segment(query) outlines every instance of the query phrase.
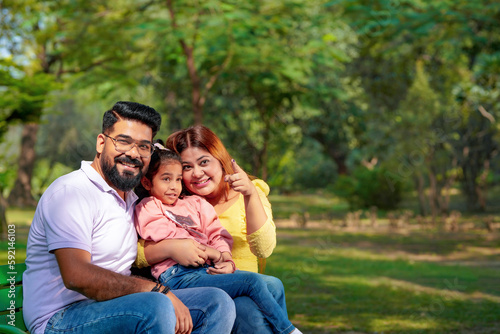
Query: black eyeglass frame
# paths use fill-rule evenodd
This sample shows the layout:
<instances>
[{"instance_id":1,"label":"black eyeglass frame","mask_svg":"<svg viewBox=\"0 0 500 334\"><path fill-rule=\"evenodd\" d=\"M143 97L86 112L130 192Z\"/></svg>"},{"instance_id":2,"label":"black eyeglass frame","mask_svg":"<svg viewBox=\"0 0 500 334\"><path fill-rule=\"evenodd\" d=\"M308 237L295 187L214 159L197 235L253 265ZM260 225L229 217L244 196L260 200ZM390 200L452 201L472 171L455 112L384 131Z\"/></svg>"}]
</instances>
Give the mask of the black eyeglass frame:
<instances>
[{"instance_id":1,"label":"black eyeglass frame","mask_svg":"<svg viewBox=\"0 0 500 334\"><path fill-rule=\"evenodd\" d=\"M137 147L137 150L139 154L142 158L150 158L154 151L154 147L152 143L148 142L138 142L138 141L131 138L129 139L118 139L110 136L106 134L102 133L105 137L110 138L112 141L116 151L120 153L125 153L131 150L135 147ZM120 141L118 140L128 141L128 140L132 141L132 145L129 149L125 150L119 150L117 146L117 141ZM150 146L149 154L145 155L141 154L140 144L141 145L145 145L145 144Z\"/></svg>"}]
</instances>

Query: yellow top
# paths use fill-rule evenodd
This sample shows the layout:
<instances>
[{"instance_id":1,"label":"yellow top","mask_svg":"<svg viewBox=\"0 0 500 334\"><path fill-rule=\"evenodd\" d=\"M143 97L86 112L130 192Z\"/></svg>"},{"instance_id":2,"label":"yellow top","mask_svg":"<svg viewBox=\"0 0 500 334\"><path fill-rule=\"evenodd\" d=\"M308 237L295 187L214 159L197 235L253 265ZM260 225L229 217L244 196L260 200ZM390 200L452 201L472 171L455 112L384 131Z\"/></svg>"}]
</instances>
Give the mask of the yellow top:
<instances>
[{"instance_id":1,"label":"yellow top","mask_svg":"<svg viewBox=\"0 0 500 334\"><path fill-rule=\"evenodd\" d=\"M267 197L269 193L269 187L263 180L257 179L252 181L256 188L267 215L267 220L261 228L250 235L247 235L246 220L246 215L244 201L244 196L240 194L239 198L235 203L219 216L220 221L223 227L227 229L234 241L232 251L232 257L238 269L247 271L258 272L258 258L266 258L271 255L276 245L276 228L273 219L271 205Z\"/></svg>"},{"instance_id":2,"label":"yellow top","mask_svg":"<svg viewBox=\"0 0 500 334\"><path fill-rule=\"evenodd\" d=\"M244 197L240 194L239 198L235 203L219 216L220 221L224 228L226 228L234 240L232 251L232 257L238 269L247 271L258 272L258 258L266 258L271 255L276 245L276 228L273 219L271 205L267 197L269 193L269 187L263 180L257 179L252 181L256 188L265 210L267 216L267 220L261 228L250 235L246 234L246 215L244 201ZM144 253L144 240L139 240L138 253L136 264L139 268L148 266Z\"/></svg>"}]
</instances>

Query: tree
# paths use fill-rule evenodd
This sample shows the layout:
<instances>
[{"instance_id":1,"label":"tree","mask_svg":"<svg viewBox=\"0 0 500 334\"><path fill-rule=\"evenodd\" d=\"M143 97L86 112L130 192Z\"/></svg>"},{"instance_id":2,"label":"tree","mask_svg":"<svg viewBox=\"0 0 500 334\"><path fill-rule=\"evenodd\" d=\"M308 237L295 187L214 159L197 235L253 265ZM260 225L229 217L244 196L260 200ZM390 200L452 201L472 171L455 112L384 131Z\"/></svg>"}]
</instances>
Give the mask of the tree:
<instances>
[{"instance_id":1,"label":"tree","mask_svg":"<svg viewBox=\"0 0 500 334\"><path fill-rule=\"evenodd\" d=\"M109 73L123 71L124 59L131 59L135 45L129 49L124 48L136 35L125 33L129 22L134 22L132 16L137 15L132 6L124 6L125 2L118 1L111 4L65 1L60 2L27 0L12 1L8 0L2 2L1 18L2 26L0 36L4 50L2 57L7 59L17 71L9 70L10 84L4 86L6 95L20 93L19 103L11 105L2 104L7 111L11 113L6 123L19 119L24 125L17 180L8 199L12 205L29 206L35 204L31 189L31 178L36 159L34 150L41 116L50 104L51 92L57 88L56 84L78 73L93 72L96 78L102 78L97 70L106 66L105 70L108 80L114 79Z\"/></svg>"},{"instance_id":2,"label":"tree","mask_svg":"<svg viewBox=\"0 0 500 334\"><path fill-rule=\"evenodd\" d=\"M346 15L351 18L351 23L359 33L362 50L367 51L359 53L370 55L369 59L380 59L391 67L385 70L360 58L367 66L365 85L370 82L376 85L371 87L385 87L385 83L389 83L393 94L384 94L385 90L373 89L376 94L368 94L375 98L371 104L389 112L397 109L412 78L406 74L411 72L404 64L412 64L401 60L415 58L425 59L431 77L430 81L433 89L440 93L438 97L441 104L455 106L456 110L446 110L449 114L435 120L443 132L441 137L445 140L443 144L448 152L454 152L443 175L456 173L455 163L460 169L462 188L467 198L468 208L476 210L481 208L478 184L479 176L484 174L495 148L493 140L496 131L482 114L488 114L494 118L498 112L498 105L492 102L497 91L497 71L485 71L480 63L488 59L491 65L498 62L499 51L500 39L498 32L500 12L500 4L489 1L473 1L431 2L409 1L404 2L385 0L374 3L361 0L335 2L343 5ZM391 146L386 144L384 152L391 152ZM386 121L386 117L381 113L376 116ZM454 121L454 127L450 128L450 118ZM481 137L477 140L478 134L488 134ZM482 92L480 97L473 92ZM482 107L487 113L480 113ZM394 78L390 78L394 73L398 74ZM396 81L403 84L395 85ZM450 111L453 117L449 117Z\"/></svg>"}]
</instances>

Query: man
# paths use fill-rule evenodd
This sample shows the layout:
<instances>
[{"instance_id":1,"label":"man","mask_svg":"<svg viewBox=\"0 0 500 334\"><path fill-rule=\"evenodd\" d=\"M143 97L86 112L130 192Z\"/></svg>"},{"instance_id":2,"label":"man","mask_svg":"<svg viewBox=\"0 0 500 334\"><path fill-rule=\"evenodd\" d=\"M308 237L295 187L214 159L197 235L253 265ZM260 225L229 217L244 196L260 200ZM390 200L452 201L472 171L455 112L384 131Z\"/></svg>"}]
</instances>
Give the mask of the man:
<instances>
[{"instance_id":1,"label":"man","mask_svg":"<svg viewBox=\"0 0 500 334\"><path fill-rule=\"evenodd\" d=\"M133 220L134 206L137 198L132 190L140 181L141 177L148 167L153 148L152 139L160 127L161 116L152 108L134 102L119 102L104 114L102 133L97 136L96 148L97 154L92 162L83 161L80 169L59 178L48 188L40 200L29 233L26 264L27 268L23 278L24 296L24 317L31 334L68 332L77 333L229 333L235 317L234 305L229 296L219 289L204 288L169 291L168 287L159 286L154 282L130 276L130 267L136 257L137 247L137 237Z\"/></svg>"}]
</instances>

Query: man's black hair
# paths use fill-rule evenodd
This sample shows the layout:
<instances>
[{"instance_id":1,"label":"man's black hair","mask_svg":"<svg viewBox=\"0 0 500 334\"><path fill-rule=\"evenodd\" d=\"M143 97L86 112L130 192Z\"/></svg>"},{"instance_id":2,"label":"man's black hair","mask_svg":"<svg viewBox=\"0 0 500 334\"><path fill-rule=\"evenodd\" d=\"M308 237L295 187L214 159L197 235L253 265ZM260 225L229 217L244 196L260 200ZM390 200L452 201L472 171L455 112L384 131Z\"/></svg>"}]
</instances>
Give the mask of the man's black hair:
<instances>
[{"instance_id":1,"label":"man's black hair","mask_svg":"<svg viewBox=\"0 0 500 334\"><path fill-rule=\"evenodd\" d=\"M119 101L109 110L104 113L102 128L102 133L106 133L120 118L130 120L136 120L150 127L153 133L153 138L159 130L161 123L161 116L156 110L148 106L139 103L133 102Z\"/></svg>"}]
</instances>

